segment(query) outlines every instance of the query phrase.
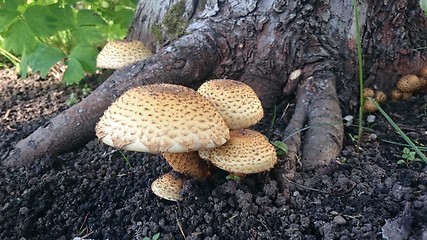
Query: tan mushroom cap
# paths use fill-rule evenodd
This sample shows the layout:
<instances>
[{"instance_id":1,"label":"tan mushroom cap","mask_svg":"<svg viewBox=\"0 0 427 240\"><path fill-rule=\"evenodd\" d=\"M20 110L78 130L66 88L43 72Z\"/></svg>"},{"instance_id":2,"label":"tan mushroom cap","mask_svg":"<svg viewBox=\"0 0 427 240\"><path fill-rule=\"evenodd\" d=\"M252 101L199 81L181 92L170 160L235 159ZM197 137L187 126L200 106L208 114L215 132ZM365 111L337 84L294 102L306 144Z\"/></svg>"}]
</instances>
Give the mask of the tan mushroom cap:
<instances>
[{"instance_id":1,"label":"tan mushroom cap","mask_svg":"<svg viewBox=\"0 0 427 240\"><path fill-rule=\"evenodd\" d=\"M183 188L184 182L185 181L181 178L175 178L172 174L168 173L166 173L158 178L152 182L151 186L151 190L152 190L154 194L163 199L165 199L171 201L178 201L182 200L180 193Z\"/></svg>"},{"instance_id":2,"label":"tan mushroom cap","mask_svg":"<svg viewBox=\"0 0 427 240\"><path fill-rule=\"evenodd\" d=\"M129 90L116 100L105 112L96 126L96 134L99 139L106 144L118 148L133 151L156 153L170 152L174 153L195 151L201 148L210 148L222 145L229 139L229 130L221 116L211 103L193 89L178 85L164 84L147 85Z\"/></svg>"},{"instance_id":3,"label":"tan mushroom cap","mask_svg":"<svg viewBox=\"0 0 427 240\"><path fill-rule=\"evenodd\" d=\"M224 119L227 125L231 129L239 129L246 128L255 124L261 120L264 114L264 112L260 101L253 89L246 84L238 81L226 79L215 79L206 82L200 86L200 87L197 91L210 100L212 104L216 107Z\"/></svg>"},{"instance_id":4,"label":"tan mushroom cap","mask_svg":"<svg viewBox=\"0 0 427 240\"><path fill-rule=\"evenodd\" d=\"M127 41L117 40L108 42L97 56L96 65L98 68L113 69L117 69L128 65L135 62L152 56L151 52L142 42L138 41Z\"/></svg>"},{"instance_id":5,"label":"tan mushroom cap","mask_svg":"<svg viewBox=\"0 0 427 240\"><path fill-rule=\"evenodd\" d=\"M208 165L206 161L200 158L197 152L190 152L186 153L166 153L162 154L165 159L170 165L174 171L184 174L197 179L201 179L201 180L205 179L211 175Z\"/></svg>"},{"instance_id":6,"label":"tan mushroom cap","mask_svg":"<svg viewBox=\"0 0 427 240\"><path fill-rule=\"evenodd\" d=\"M258 132L248 129L243 129L239 130L234 130L230 131L230 140L225 144L219 147L210 149L203 149L199 150L199 156L204 159L211 161L213 165L217 166L217 167L232 173L241 174L248 174L266 171L274 167L277 161L276 151L274 147L265 136Z\"/></svg>"},{"instance_id":7,"label":"tan mushroom cap","mask_svg":"<svg viewBox=\"0 0 427 240\"><path fill-rule=\"evenodd\" d=\"M413 92L419 90L422 84L422 82L416 75L408 74L410 75L406 75L399 79L396 83L396 88L402 92Z\"/></svg>"}]
</instances>

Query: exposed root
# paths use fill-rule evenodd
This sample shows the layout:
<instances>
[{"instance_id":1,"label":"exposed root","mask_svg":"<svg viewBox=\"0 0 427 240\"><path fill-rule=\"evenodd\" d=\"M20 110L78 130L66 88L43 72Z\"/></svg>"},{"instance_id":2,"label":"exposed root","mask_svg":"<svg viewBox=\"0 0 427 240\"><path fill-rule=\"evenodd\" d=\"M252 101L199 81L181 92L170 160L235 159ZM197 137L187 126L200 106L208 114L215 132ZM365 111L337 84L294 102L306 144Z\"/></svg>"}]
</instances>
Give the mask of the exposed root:
<instances>
[{"instance_id":1,"label":"exposed root","mask_svg":"<svg viewBox=\"0 0 427 240\"><path fill-rule=\"evenodd\" d=\"M303 127L307 117L307 105L305 99L307 98L305 88L305 83L302 83L299 88L296 97L296 104L294 112L290 121L288 125L284 131L282 135L282 139L284 139L284 143L288 145L288 153L284 159L280 159L277 165L274 170L274 174L275 178L279 185L280 190L286 194L286 192L293 186L289 184L289 180L293 179L296 171L297 161L300 156L301 136L301 131L300 131Z\"/></svg>"},{"instance_id":2,"label":"exposed root","mask_svg":"<svg viewBox=\"0 0 427 240\"><path fill-rule=\"evenodd\" d=\"M304 144L302 150L302 157L301 162L304 169L317 169L328 164L338 156L342 148L344 132L342 121L342 117L335 86L335 76L328 70L324 70L316 73L306 81L307 98L305 100L308 105L307 118L307 123L308 129L305 134L304 139Z\"/></svg>"}]
</instances>

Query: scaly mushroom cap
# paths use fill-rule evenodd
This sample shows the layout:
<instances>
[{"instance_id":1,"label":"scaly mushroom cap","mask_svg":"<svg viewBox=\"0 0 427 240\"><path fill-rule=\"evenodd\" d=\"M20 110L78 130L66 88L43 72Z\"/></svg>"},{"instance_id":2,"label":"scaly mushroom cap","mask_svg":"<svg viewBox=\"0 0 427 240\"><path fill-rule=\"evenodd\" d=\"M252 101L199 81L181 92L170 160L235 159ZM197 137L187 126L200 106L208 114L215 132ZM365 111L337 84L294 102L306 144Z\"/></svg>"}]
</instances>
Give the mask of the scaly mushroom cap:
<instances>
[{"instance_id":1,"label":"scaly mushroom cap","mask_svg":"<svg viewBox=\"0 0 427 240\"><path fill-rule=\"evenodd\" d=\"M217 167L232 173L241 174L247 174L263 172L273 168L277 161L276 151L273 145L269 142L265 136L258 132L248 129L243 129L239 130L234 130L230 131L230 140L225 144L219 147L210 149L199 149L199 156L204 159L211 161L213 165L217 166Z\"/></svg>"},{"instance_id":2,"label":"scaly mushroom cap","mask_svg":"<svg viewBox=\"0 0 427 240\"><path fill-rule=\"evenodd\" d=\"M373 98L375 94L375 91L373 89L369 88L364 88L363 91L363 96L364 98L371 97Z\"/></svg>"},{"instance_id":3,"label":"scaly mushroom cap","mask_svg":"<svg viewBox=\"0 0 427 240\"><path fill-rule=\"evenodd\" d=\"M230 129L239 129L246 128L255 124L260 121L264 114L261 102L252 88L246 84L234 80L220 79L217 79L208 81L201 85L197 91L207 98L218 110Z\"/></svg>"},{"instance_id":4,"label":"scaly mushroom cap","mask_svg":"<svg viewBox=\"0 0 427 240\"><path fill-rule=\"evenodd\" d=\"M387 99L387 95L382 91L375 91L375 97L374 95L375 100L379 103L384 103Z\"/></svg>"},{"instance_id":5,"label":"scaly mushroom cap","mask_svg":"<svg viewBox=\"0 0 427 240\"><path fill-rule=\"evenodd\" d=\"M174 171L184 174L197 179L205 179L211 175L208 165L206 161L200 158L197 152L190 152L186 153L166 153L162 154L165 159L170 165Z\"/></svg>"},{"instance_id":6,"label":"scaly mushroom cap","mask_svg":"<svg viewBox=\"0 0 427 240\"><path fill-rule=\"evenodd\" d=\"M422 84L421 80L416 76L414 75L405 75L397 81L396 86L396 88L402 92L413 92L419 90Z\"/></svg>"},{"instance_id":7,"label":"scaly mushroom cap","mask_svg":"<svg viewBox=\"0 0 427 240\"><path fill-rule=\"evenodd\" d=\"M371 112L376 112L378 109L374 103L368 99L367 98L364 102L363 107L364 112L373 113Z\"/></svg>"},{"instance_id":8,"label":"scaly mushroom cap","mask_svg":"<svg viewBox=\"0 0 427 240\"><path fill-rule=\"evenodd\" d=\"M116 40L107 43L98 55L96 65L98 68L113 69L117 69L128 65L135 62L152 56L151 51L145 47L143 43L139 41L125 41Z\"/></svg>"},{"instance_id":9,"label":"scaly mushroom cap","mask_svg":"<svg viewBox=\"0 0 427 240\"><path fill-rule=\"evenodd\" d=\"M118 148L133 151L156 153L170 152L174 153L195 151L201 148L210 148L222 145L229 139L229 130L219 113L209 101L192 89L182 86L170 84L154 84L135 88L128 91L116 100L105 112L96 126L96 134L99 139L106 144Z\"/></svg>"},{"instance_id":10,"label":"scaly mushroom cap","mask_svg":"<svg viewBox=\"0 0 427 240\"><path fill-rule=\"evenodd\" d=\"M391 96L392 100L396 101L401 100L402 96L402 92L401 91L397 89L393 89L391 92Z\"/></svg>"},{"instance_id":11,"label":"scaly mushroom cap","mask_svg":"<svg viewBox=\"0 0 427 240\"><path fill-rule=\"evenodd\" d=\"M184 180L181 178L175 178L172 174L168 173L167 173L154 180L151 185L151 189L155 195L156 195L161 198L171 201L178 201L182 200L180 193L182 189L184 184Z\"/></svg>"}]
</instances>

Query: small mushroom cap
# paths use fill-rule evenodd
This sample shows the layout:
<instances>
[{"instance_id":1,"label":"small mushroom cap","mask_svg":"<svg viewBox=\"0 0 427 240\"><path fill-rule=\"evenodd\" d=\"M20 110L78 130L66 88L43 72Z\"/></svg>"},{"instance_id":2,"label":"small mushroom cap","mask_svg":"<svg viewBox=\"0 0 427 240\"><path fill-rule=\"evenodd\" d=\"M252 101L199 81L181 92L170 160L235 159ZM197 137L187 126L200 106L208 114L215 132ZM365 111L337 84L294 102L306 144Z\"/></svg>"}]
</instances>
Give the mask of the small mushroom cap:
<instances>
[{"instance_id":1,"label":"small mushroom cap","mask_svg":"<svg viewBox=\"0 0 427 240\"><path fill-rule=\"evenodd\" d=\"M370 97L374 97L375 93L375 91L373 89L369 88L364 88L363 91L363 97L365 98Z\"/></svg>"},{"instance_id":2,"label":"small mushroom cap","mask_svg":"<svg viewBox=\"0 0 427 240\"><path fill-rule=\"evenodd\" d=\"M226 79L216 79L208 81L201 85L197 91L208 99L218 110L230 129L239 129L246 128L255 124L261 120L264 114L264 112L260 101L253 89L248 85L238 81Z\"/></svg>"},{"instance_id":3,"label":"small mushroom cap","mask_svg":"<svg viewBox=\"0 0 427 240\"><path fill-rule=\"evenodd\" d=\"M128 91L116 100L105 112L96 126L96 134L99 139L106 144L118 148L133 151L156 153L170 152L174 153L195 151L201 148L211 148L224 144L229 138L229 130L219 113L209 101L194 90L183 86L168 84L154 84L135 88Z\"/></svg>"},{"instance_id":4,"label":"small mushroom cap","mask_svg":"<svg viewBox=\"0 0 427 240\"><path fill-rule=\"evenodd\" d=\"M379 103L384 103L387 99L387 95L382 91L375 91L375 97L374 95L375 100Z\"/></svg>"},{"instance_id":5,"label":"small mushroom cap","mask_svg":"<svg viewBox=\"0 0 427 240\"><path fill-rule=\"evenodd\" d=\"M211 175L208 165L206 161L200 158L197 152L190 152L186 153L166 153L162 154L165 159L170 165L175 172L181 173L197 179L201 179L201 180L205 179Z\"/></svg>"},{"instance_id":6,"label":"small mushroom cap","mask_svg":"<svg viewBox=\"0 0 427 240\"><path fill-rule=\"evenodd\" d=\"M370 113L375 112L379 109L376 106L371 100L367 99L364 101L363 108L364 111Z\"/></svg>"},{"instance_id":7,"label":"small mushroom cap","mask_svg":"<svg viewBox=\"0 0 427 240\"><path fill-rule=\"evenodd\" d=\"M199 149L199 156L204 159L211 161L213 165L226 171L238 174L247 174L263 172L273 168L277 161L276 151L274 147L265 136L258 132L248 129L243 129L239 130L234 130L230 131L230 140L225 144L219 147L210 149Z\"/></svg>"},{"instance_id":8,"label":"small mushroom cap","mask_svg":"<svg viewBox=\"0 0 427 240\"><path fill-rule=\"evenodd\" d=\"M401 100L402 96L402 92L401 91L397 89L393 89L391 92L391 96L392 100L396 101Z\"/></svg>"},{"instance_id":9,"label":"small mushroom cap","mask_svg":"<svg viewBox=\"0 0 427 240\"><path fill-rule=\"evenodd\" d=\"M421 80L415 75L405 75L396 82L396 88L402 92L413 92L419 90L422 84Z\"/></svg>"},{"instance_id":10,"label":"small mushroom cap","mask_svg":"<svg viewBox=\"0 0 427 240\"><path fill-rule=\"evenodd\" d=\"M98 68L113 69L117 69L128 65L135 62L152 56L151 52L142 42L138 41L127 41L116 40L107 43L98 55L97 58L96 65Z\"/></svg>"},{"instance_id":11,"label":"small mushroom cap","mask_svg":"<svg viewBox=\"0 0 427 240\"><path fill-rule=\"evenodd\" d=\"M182 200L180 193L183 188L184 182L185 181L181 178L175 178L172 174L168 173L166 173L158 178L152 182L151 186L151 190L152 190L154 194L161 198L171 201L178 201Z\"/></svg>"}]
</instances>

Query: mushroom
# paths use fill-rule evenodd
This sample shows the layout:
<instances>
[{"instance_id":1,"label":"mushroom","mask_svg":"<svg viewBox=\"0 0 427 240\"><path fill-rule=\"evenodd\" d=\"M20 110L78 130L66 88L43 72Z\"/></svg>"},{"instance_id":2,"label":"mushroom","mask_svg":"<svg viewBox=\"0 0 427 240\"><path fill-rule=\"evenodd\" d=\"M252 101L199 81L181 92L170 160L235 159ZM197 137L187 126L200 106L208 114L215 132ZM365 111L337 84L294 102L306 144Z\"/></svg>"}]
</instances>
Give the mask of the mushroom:
<instances>
[{"instance_id":1,"label":"mushroom","mask_svg":"<svg viewBox=\"0 0 427 240\"><path fill-rule=\"evenodd\" d=\"M163 83L164 84L155 84L134 88L126 92L113 103L105 112L96 126L96 136L104 143L113 147L133 151L156 153L175 153L195 151L201 148L212 148L224 144L229 138L229 130L221 116L212 104L205 98L194 90L183 86Z\"/></svg>"},{"instance_id":2,"label":"mushroom","mask_svg":"<svg viewBox=\"0 0 427 240\"><path fill-rule=\"evenodd\" d=\"M161 198L171 201L178 201L182 200L180 193L183 188L184 182L183 178L178 178L174 177L171 173L166 173L158 178L152 182L151 186L151 190L152 190L154 194Z\"/></svg>"},{"instance_id":3,"label":"mushroom","mask_svg":"<svg viewBox=\"0 0 427 240\"><path fill-rule=\"evenodd\" d=\"M373 98L375 94L375 91L373 89L369 88L364 88L363 91L363 97L366 98L371 97Z\"/></svg>"},{"instance_id":4,"label":"mushroom","mask_svg":"<svg viewBox=\"0 0 427 240\"><path fill-rule=\"evenodd\" d=\"M397 89L393 89L391 92L391 96L392 100L393 100L397 101L401 99L403 94L402 93L401 91Z\"/></svg>"},{"instance_id":5,"label":"mushroom","mask_svg":"<svg viewBox=\"0 0 427 240\"><path fill-rule=\"evenodd\" d=\"M197 91L204 96L214 105L221 115L230 129L239 129L246 128L255 124L261 120L264 114L261 102L252 88L246 84L238 81L227 79L216 79L205 82L200 87Z\"/></svg>"},{"instance_id":6,"label":"mushroom","mask_svg":"<svg viewBox=\"0 0 427 240\"><path fill-rule=\"evenodd\" d=\"M142 42L138 41L127 41L117 40L108 42L97 56L96 65L98 68L113 69L117 69L126 66L139 60L142 60L151 56L153 56L151 52Z\"/></svg>"},{"instance_id":7,"label":"mushroom","mask_svg":"<svg viewBox=\"0 0 427 240\"><path fill-rule=\"evenodd\" d=\"M264 135L256 131L248 129L230 130L230 137L229 141L220 147L209 149L199 149L199 156L203 159L209 160L214 165L219 168L235 174L249 174L262 172L273 168L277 161L276 151L274 147Z\"/></svg>"},{"instance_id":8,"label":"mushroom","mask_svg":"<svg viewBox=\"0 0 427 240\"><path fill-rule=\"evenodd\" d=\"M205 179L211 175L207 162L200 158L197 152L190 152L186 153L163 153L162 155L172 168L176 172L184 174L197 179L201 179L201 180Z\"/></svg>"},{"instance_id":9,"label":"mushroom","mask_svg":"<svg viewBox=\"0 0 427 240\"><path fill-rule=\"evenodd\" d=\"M378 91L380 90L376 91L375 90L374 98L379 104L384 103L387 99L387 95L382 91Z\"/></svg>"},{"instance_id":10,"label":"mushroom","mask_svg":"<svg viewBox=\"0 0 427 240\"><path fill-rule=\"evenodd\" d=\"M411 75L406 75L399 79L396 83L396 88L402 92L409 92L411 93L417 91L421 87L423 83L416 75L413 75L409 74Z\"/></svg>"},{"instance_id":11,"label":"mushroom","mask_svg":"<svg viewBox=\"0 0 427 240\"><path fill-rule=\"evenodd\" d=\"M370 100L368 99L366 99L363 104L363 108L364 112L366 112L370 113L374 112L378 110L377 106Z\"/></svg>"}]
</instances>

